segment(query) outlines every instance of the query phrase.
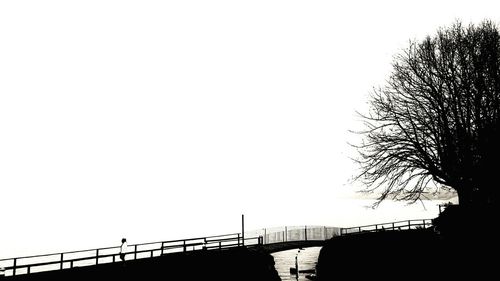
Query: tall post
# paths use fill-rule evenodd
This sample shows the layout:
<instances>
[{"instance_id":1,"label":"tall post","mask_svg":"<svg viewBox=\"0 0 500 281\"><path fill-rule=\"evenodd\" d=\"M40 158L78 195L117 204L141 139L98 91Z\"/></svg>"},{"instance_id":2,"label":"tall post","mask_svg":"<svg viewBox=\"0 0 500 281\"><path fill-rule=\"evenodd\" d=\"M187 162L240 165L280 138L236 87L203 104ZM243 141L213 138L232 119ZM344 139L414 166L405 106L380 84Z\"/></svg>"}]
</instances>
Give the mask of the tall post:
<instances>
[{"instance_id":1,"label":"tall post","mask_svg":"<svg viewBox=\"0 0 500 281\"><path fill-rule=\"evenodd\" d=\"M60 270L64 269L63 268L63 260L64 262L63 257L64 254L62 252L60 255L60 264L61 262L60 266Z\"/></svg>"},{"instance_id":2,"label":"tall post","mask_svg":"<svg viewBox=\"0 0 500 281\"><path fill-rule=\"evenodd\" d=\"M305 237L305 241L307 241L307 227L306 225L304 231Z\"/></svg>"},{"instance_id":3,"label":"tall post","mask_svg":"<svg viewBox=\"0 0 500 281\"><path fill-rule=\"evenodd\" d=\"M99 249L96 249L96 265L98 265L99 257Z\"/></svg>"},{"instance_id":4,"label":"tall post","mask_svg":"<svg viewBox=\"0 0 500 281\"><path fill-rule=\"evenodd\" d=\"M245 245L245 241L244 238L245 240L244 236L245 238L244 233L245 229L244 228L244 214L242 214L242 246L243 246Z\"/></svg>"},{"instance_id":5,"label":"tall post","mask_svg":"<svg viewBox=\"0 0 500 281\"><path fill-rule=\"evenodd\" d=\"M18 258L14 258L13 265L13 276L17 275L16 274L17 259Z\"/></svg>"}]
</instances>

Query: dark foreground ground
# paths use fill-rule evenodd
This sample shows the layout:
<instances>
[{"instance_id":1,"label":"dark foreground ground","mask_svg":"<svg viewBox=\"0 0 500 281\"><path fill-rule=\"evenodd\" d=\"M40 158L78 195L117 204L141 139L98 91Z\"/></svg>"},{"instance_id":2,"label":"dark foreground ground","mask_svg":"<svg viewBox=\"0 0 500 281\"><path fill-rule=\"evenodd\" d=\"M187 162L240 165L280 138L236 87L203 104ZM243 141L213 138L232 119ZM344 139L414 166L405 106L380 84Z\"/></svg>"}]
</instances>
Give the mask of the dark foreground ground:
<instances>
[{"instance_id":1,"label":"dark foreground ground","mask_svg":"<svg viewBox=\"0 0 500 281\"><path fill-rule=\"evenodd\" d=\"M166 255L161 257L131 261L126 261L125 265L121 263L107 264L56 271L39 273L5 278L6 281L15 280L51 280L55 281L62 280L143 280L147 281L154 280L168 280L177 281L186 280L201 281L205 280L224 281L234 280L251 281L276 281L280 279L274 267L274 261L272 256L257 249L235 248L221 251L201 251Z\"/></svg>"},{"instance_id":2,"label":"dark foreground ground","mask_svg":"<svg viewBox=\"0 0 500 281\"><path fill-rule=\"evenodd\" d=\"M452 280L460 278L460 280L484 280L497 279L500 267L497 237L486 229L472 228L465 229L451 236L445 236L430 229L399 231L391 231L372 233L365 233L348 236L337 237L329 241L321 250L317 266L317 276L320 281L340 280L348 278L352 280L386 279L393 280Z\"/></svg>"}]
</instances>

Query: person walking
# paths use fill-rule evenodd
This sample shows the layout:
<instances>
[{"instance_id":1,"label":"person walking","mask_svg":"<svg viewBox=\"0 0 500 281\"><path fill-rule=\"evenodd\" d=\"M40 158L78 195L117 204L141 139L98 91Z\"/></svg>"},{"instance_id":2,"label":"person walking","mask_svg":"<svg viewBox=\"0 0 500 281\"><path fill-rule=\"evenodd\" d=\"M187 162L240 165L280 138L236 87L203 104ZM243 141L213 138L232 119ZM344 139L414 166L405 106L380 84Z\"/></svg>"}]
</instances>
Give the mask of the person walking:
<instances>
[{"instance_id":1,"label":"person walking","mask_svg":"<svg viewBox=\"0 0 500 281\"><path fill-rule=\"evenodd\" d=\"M124 238L120 241L122 242L120 249L120 259L123 261L125 261L125 257L127 252L127 243L126 238Z\"/></svg>"}]
</instances>

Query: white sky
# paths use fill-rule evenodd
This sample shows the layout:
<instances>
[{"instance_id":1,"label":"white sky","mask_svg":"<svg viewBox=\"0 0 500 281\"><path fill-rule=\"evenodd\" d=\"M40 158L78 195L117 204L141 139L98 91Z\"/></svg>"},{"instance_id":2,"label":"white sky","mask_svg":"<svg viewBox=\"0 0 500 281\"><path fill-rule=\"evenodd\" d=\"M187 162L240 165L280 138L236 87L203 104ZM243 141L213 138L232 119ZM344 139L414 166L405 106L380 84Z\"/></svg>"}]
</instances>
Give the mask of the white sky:
<instances>
[{"instance_id":1,"label":"white sky","mask_svg":"<svg viewBox=\"0 0 500 281\"><path fill-rule=\"evenodd\" d=\"M128 1L0 1L0 257L117 245L123 236L134 243L240 231L240 214L246 213L247 229L286 225L320 224L344 226L434 216L437 211L436 202L428 202L426 211L418 204L403 209L399 203L387 202L376 210L367 210L368 201L354 198L354 188L347 182L355 174L347 141L353 138L347 131L357 126L354 111L365 109L366 96L372 87L383 83L389 72L392 56L407 45L409 39L420 38L459 18L467 23L489 18L497 22L499 5L493 1Z\"/></svg>"}]
</instances>

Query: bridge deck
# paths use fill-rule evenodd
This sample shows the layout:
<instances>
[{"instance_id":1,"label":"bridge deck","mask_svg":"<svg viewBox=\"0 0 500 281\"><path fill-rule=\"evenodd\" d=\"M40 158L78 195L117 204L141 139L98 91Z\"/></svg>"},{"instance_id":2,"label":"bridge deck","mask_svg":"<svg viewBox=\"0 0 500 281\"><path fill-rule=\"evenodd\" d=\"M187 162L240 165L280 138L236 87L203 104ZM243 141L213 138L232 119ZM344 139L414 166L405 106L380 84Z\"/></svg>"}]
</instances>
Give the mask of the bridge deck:
<instances>
[{"instance_id":1,"label":"bridge deck","mask_svg":"<svg viewBox=\"0 0 500 281\"><path fill-rule=\"evenodd\" d=\"M282 242L260 245L248 246L251 247L259 247L265 250L265 251L269 253L273 253L283 251L294 249L302 248L315 247L320 247L324 245L325 244L325 240L311 240L307 241L296 241Z\"/></svg>"}]
</instances>

